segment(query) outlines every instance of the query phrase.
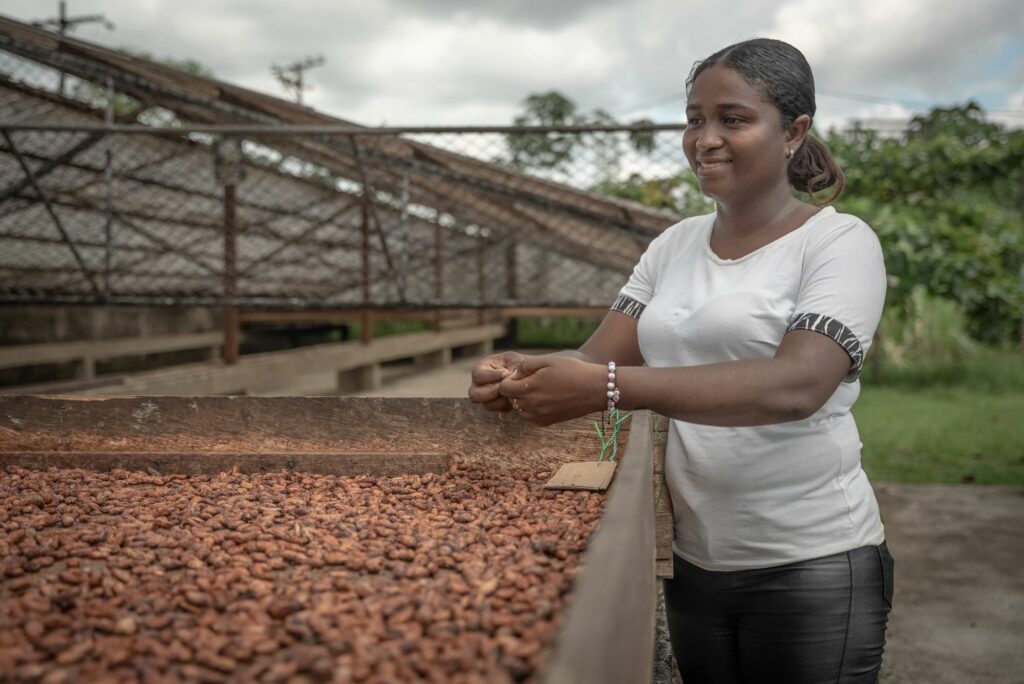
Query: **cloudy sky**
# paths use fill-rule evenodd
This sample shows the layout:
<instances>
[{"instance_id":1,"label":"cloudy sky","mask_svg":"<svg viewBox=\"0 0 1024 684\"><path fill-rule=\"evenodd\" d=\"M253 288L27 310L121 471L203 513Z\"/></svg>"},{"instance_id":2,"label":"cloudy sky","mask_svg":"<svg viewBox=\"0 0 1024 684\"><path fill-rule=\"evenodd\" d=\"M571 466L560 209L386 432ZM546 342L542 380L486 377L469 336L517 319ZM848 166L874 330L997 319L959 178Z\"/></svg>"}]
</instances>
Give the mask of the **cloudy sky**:
<instances>
[{"instance_id":1,"label":"cloudy sky","mask_svg":"<svg viewBox=\"0 0 1024 684\"><path fill-rule=\"evenodd\" d=\"M72 35L111 46L143 49L161 57L194 58L208 66L221 79L284 96L269 66L323 54L327 64L307 72L314 89L305 95L308 105L365 125L498 125L510 123L528 94L558 89L585 110L601 108L623 121L646 117L662 123L681 120L684 80L693 62L721 47L749 37L766 36L787 40L803 50L814 70L818 87L818 126L826 128L854 118L899 117L936 105L975 100L1016 126L1024 126L1024 1L1008 0L748 0L689 2L682 0L68 0L70 16L103 12L117 27L112 31L95 24L78 26ZM4 0L1 13L23 21L53 17L57 10L57 0Z\"/></svg>"}]
</instances>

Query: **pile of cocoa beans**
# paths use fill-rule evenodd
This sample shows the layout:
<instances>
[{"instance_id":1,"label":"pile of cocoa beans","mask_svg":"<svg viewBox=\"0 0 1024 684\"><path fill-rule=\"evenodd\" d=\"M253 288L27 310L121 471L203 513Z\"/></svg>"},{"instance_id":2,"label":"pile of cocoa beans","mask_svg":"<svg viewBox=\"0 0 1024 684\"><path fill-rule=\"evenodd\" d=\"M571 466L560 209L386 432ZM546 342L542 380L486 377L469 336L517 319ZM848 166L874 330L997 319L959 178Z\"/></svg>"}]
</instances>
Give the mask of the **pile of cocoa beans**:
<instances>
[{"instance_id":1,"label":"pile of cocoa beans","mask_svg":"<svg viewBox=\"0 0 1024 684\"><path fill-rule=\"evenodd\" d=\"M558 629L562 610L579 568L580 555L601 516L603 494L544 490L547 473L493 472L461 466L443 474L381 478L292 473L184 475L119 470L103 473L74 469L31 471L9 466L0 475L0 680L31 682L455 682L495 684L536 680Z\"/></svg>"}]
</instances>

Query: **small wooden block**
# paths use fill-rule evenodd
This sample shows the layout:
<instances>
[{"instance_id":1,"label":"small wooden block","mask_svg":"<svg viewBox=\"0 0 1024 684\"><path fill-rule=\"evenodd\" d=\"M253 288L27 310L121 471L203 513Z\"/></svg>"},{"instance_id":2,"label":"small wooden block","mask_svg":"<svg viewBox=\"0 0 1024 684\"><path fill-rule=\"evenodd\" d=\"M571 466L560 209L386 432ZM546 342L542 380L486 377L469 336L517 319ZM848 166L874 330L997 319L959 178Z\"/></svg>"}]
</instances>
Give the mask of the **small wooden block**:
<instances>
[{"instance_id":1,"label":"small wooden block","mask_svg":"<svg viewBox=\"0 0 1024 684\"><path fill-rule=\"evenodd\" d=\"M603 491L610 485L617 463L609 461L590 461L565 463L545 485L546 489L580 490Z\"/></svg>"}]
</instances>

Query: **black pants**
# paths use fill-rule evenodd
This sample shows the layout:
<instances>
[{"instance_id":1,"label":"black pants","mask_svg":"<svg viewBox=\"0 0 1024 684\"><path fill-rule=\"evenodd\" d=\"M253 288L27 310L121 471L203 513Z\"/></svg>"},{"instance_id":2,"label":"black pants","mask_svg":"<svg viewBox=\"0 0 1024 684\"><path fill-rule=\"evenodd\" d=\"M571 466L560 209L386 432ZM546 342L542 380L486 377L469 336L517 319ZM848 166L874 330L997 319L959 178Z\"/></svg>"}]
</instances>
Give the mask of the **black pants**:
<instances>
[{"instance_id":1,"label":"black pants","mask_svg":"<svg viewBox=\"0 0 1024 684\"><path fill-rule=\"evenodd\" d=\"M706 571L676 556L674 562L674 579L665 580L665 601L673 650L685 684L755 684L768 683L801 684L845 684L877 682L885 643L885 630L892 599L894 560L884 544L768 569L719 572Z\"/></svg>"}]
</instances>

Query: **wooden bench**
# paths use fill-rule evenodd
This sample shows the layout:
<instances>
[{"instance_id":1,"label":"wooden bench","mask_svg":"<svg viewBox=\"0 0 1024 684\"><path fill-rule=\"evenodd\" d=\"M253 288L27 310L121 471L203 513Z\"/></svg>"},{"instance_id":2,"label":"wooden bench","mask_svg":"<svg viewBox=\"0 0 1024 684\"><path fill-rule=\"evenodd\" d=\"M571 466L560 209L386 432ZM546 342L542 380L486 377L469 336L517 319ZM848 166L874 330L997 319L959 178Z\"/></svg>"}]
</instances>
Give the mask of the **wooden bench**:
<instances>
[{"instance_id":1,"label":"wooden bench","mask_svg":"<svg viewBox=\"0 0 1024 684\"><path fill-rule=\"evenodd\" d=\"M9 346L0 346L0 369L73 362L77 365L77 378L87 380L96 377L95 370L96 361L114 358L200 349L209 349L211 358L216 355L223 343L222 331L144 337L79 340L75 341Z\"/></svg>"}]
</instances>

